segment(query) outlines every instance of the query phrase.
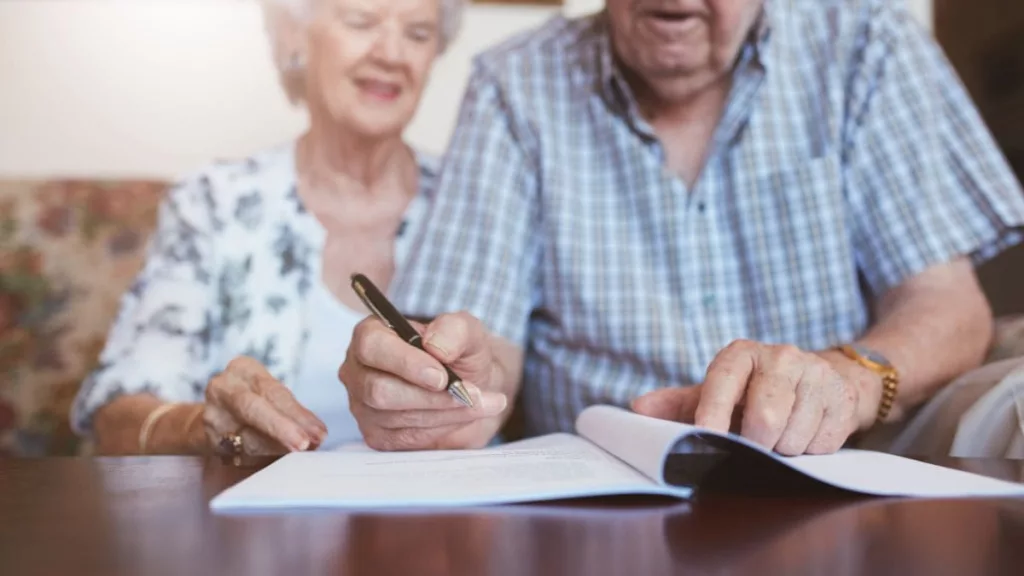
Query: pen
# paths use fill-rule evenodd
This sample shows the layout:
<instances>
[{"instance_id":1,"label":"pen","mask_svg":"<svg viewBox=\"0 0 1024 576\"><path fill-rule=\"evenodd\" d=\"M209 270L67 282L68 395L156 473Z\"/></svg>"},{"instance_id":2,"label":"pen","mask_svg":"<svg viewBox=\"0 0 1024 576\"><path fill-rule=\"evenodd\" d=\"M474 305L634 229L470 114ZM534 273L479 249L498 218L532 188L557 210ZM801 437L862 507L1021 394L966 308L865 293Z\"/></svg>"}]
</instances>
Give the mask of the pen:
<instances>
[{"instance_id":1,"label":"pen","mask_svg":"<svg viewBox=\"0 0 1024 576\"><path fill-rule=\"evenodd\" d=\"M425 351L420 334L408 322L369 279L361 274L352 274L351 279L352 288L371 312L403 340L415 347ZM473 402L460 378L446 365L442 364L448 376L447 391L466 406L473 407Z\"/></svg>"}]
</instances>

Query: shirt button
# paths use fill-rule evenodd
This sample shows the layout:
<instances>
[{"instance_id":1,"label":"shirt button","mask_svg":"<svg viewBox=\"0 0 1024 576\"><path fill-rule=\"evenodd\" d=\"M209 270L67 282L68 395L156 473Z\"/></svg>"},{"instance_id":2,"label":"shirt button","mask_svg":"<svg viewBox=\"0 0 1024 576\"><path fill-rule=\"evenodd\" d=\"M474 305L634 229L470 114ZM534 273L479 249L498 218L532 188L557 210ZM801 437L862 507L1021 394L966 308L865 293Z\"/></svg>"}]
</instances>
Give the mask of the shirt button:
<instances>
[{"instance_id":1,"label":"shirt button","mask_svg":"<svg viewBox=\"0 0 1024 576\"><path fill-rule=\"evenodd\" d=\"M705 294L702 300L703 308L711 308L715 306L716 299L714 294Z\"/></svg>"}]
</instances>

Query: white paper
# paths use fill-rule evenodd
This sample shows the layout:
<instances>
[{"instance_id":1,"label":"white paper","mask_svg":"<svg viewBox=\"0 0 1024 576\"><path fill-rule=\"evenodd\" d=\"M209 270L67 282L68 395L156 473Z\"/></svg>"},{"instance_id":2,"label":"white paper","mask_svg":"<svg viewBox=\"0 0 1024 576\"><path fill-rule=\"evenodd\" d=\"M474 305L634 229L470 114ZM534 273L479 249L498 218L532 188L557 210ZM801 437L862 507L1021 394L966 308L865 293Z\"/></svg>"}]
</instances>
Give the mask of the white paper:
<instances>
[{"instance_id":1,"label":"white paper","mask_svg":"<svg viewBox=\"0 0 1024 576\"><path fill-rule=\"evenodd\" d=\"M290 454L219 495L210 503L214 510L238 510L262 508L405 508L512 503L598 495L627 494L671 494L685 498L691 491L664 488L582 438L564 434L556 434L481 450L460 451L395 452L391 453L355 450L319 453L315 452Z\"/></svg>"},{"instance_id":2,"label":"white paper","mask_svg":"<svg viewBox=\"0 0 1024 576\"><path fill-rule=\"evenodd\" d=\"M600 406L585 409L576 423L580 436L555 434L481 450L382 453L374 451L361 444L343 446L336 451L291 454L217 496L210 504L214 510L250 510L281 508L415 509L442 506L479 506L603 495L634 494L660 494L686 498L692 493L688 487L665 487L663 479L665 455L700 445L682 441L696 435L710 435L728 439L730 448L747 452L738 457L750 458L752 473L770 458L821 482L869 495L940 498L1024 497L1024 486L883 453L851 450L823 456L780 457L736 435L722 435L688 425L652 419L617 408Z\"/></svg>"},{"instance_id":3,"label":"white paper","mask_svg":"<svg viewBox=\"0 0 1024 576\"><path fill-rule=\"evenodd\" d=\"M599 405L587 408L577 417L576 428L579 434L622 460L659 484L664 484L663 474L665 457L682 436L695 428L683 424L644 416L615 407Z\"/></svg>"},{"instance_id":4,"label":"white paper","mask_svg":"<svg viewBox=\"0 0 1024 576\"><path fill-rule=\"evenodd\" d=\"M999 480L971 473L930 464L885 453L856 450L843 450L835 454L816 456L803 456L780 459L787 465L811 477L838 487L870 495L940 498L999 497L1024 497L1024 485Z\"/></svg>"},{"instance_id":5,"label":"white paper","mask_svg":"<svg viewBox=\"0 0 1024 576\"><path fill-rule=\"evenodd\" d=\"M1024 497L1024 484L1008 482L885 453L859 450L842 450L834 454L785 457L767 450L737 435L719 433L685 424L659 421L630 413L620 408L597 406L584 410L577 425L587 428L589 437L598 445L609 444L615 452L629 451L630 442L645 443L645 446L637 446L628 461L662 484L664 457L686 438L696 434L716 436L737 444L742 444L760 453L761 457L774 459L814 479L836 487L868 495L931 498ZM659 449L662 455L660 459L654 458ZM756 461L751 464L751 470L756 470Z\"/></svg>"}]
</instances>

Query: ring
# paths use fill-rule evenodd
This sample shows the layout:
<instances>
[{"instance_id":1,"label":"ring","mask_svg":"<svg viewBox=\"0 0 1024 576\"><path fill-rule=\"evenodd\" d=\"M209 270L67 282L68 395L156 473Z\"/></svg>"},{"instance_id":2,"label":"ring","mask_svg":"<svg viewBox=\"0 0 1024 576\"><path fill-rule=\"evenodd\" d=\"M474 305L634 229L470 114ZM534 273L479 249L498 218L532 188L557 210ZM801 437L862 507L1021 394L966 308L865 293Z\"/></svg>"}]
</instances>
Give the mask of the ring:
<instances>
[{"instance_id":1,"label":"ring","mask_svg":"<svg viewBox=\"0 0 1024 576\"><path fill-rule=\"evenodd\" d=\"M242 455L244 452L243 440L240 434L236 432L232 434L228 434L222 437L219 443L221 450L229 455L238 456Z\"/></svg>"}]
</instances>

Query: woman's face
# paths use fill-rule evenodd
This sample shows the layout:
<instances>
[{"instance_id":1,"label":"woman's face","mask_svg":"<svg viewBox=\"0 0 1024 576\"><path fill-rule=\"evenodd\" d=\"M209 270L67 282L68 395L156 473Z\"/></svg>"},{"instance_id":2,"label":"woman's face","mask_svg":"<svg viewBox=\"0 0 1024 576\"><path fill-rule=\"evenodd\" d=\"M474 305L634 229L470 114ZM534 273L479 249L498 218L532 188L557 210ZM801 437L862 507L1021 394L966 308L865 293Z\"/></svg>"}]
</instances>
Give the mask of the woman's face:
<instances>
[{"instance_id":1,"label":"woman's face","mask_svg":"<svg viewBox=\"0 0 1024 576\"><path fill-rule=\"evenodd\" d=\"M308 50L306 66L306 86L307 104L314 115L325 114L332 122L346 126L368 137L399 136L414 114L432 65L440 46L440 0L320 0L308 33Z\"/></svg>"}]
</instances>

